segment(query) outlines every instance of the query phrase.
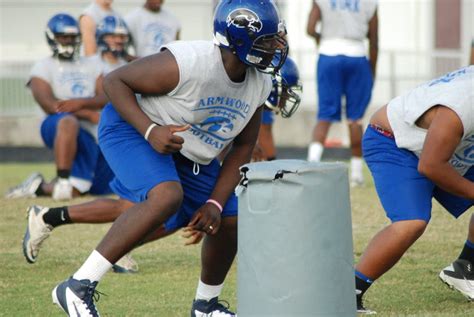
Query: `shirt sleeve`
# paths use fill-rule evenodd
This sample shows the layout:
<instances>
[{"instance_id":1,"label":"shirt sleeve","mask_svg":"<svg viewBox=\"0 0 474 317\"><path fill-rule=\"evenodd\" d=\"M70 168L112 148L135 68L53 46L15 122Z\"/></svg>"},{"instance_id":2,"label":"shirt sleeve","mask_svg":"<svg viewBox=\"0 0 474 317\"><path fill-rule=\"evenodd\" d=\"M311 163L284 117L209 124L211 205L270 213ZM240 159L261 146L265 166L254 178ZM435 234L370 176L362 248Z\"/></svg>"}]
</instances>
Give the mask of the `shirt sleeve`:
<instances>
[{"instance_id":1,"label":"shirt sleeve","mask_svg":"<svg viewBox=\"0 0 474 317\"><path fill-rule=\"evenodd\" d=\"M42 60L35 63L30 72L30 74L26 85L29 87L30 82L33 77L37 77L49 83L51 83L52 78L51 77L50 65L49 64L47 59L43 60Z\"/></svg>"}]
</instances>

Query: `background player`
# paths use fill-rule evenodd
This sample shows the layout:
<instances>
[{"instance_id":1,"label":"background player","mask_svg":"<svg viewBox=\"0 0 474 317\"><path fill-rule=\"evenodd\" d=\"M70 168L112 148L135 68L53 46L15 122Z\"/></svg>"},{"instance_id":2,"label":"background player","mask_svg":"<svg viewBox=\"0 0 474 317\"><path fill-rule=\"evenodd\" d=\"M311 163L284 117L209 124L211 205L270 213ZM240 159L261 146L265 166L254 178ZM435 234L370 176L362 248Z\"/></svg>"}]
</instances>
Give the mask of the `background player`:
<instances>
[{"instance_id":1,"label":"background player","mask_svg":"<svg viewBox=\"0 0 474 317\"><path fill-rule=\"evenodd\" d=\"M375 76L378 51L378 27L377 0L352 0L346 1L314 0L307 24L307 34L315 38L319 49L319 56L317 68L317 77L319 108L318 107L317 124L313 130L312 141L308 150L308 161L320 161L329 129L332 123L341 120L341 97L345 95L345 113L348 120L351 148L351 185L358 185L363 184L361 143L362 129L361 120L370 101L372 88ZM367 36L369 40L369 60L367 60L364 40ZM321 34L316 32L316 24L321 21Z\"/></svg>"},{"instance_id":2,"label":"background player","mask_svg":"<svg viewBox=\"0 0 474 317\"><path fill-rule=\"evenodd\" d=\"M41 174L35 173L28 178L25 182L7 192L6 197L11 198L50 196L57 200L66 200L84 193L102 194L111 193L108 184L113 176L105 161L97 144L96 138L99 115L98 110L102 108L106 102L106 97L102 88L102 64L93 59L79 57L80 35L77 22L72 16L65 14L57 14L50 19L47 25L46 33L47 41L54 55L37 62L32 69L28 85L36 101L48 115L41 125L41 135L45 144L54 151L55 162L57 170L57 179L49 183L45 182Z\"/></svg>"},{"instance_id":3,"label":"background player","mask_svg":"<svg viewBox=\"0 0 474 317\"><path fill-rule=\"evenodd\" d=\"M112 103L105 108L101 122L100 133L101 146L116 177L112 186L114 191L137 203L116 220L108 233L79 270L70 278L53 289L53 301L72 314L74 309L85 314L98 315L92 298L98 282L119 258L132 249L168 219L174 219L176 227L189 225L195 230L207 232L202 248L202 272L191 316L235 316L217 301L226 275L236 253L236 198L233 191L240 178L238 167L249 160L258 135L261 116L261 107L271 91L271 77L258 71L277 71L286 58L287 46L283 37L285 30L273 1L223 1L217 6L214 22L215 42L176 42L165 46L161 53L140 59L113 72L107 76L104 87ZM221 166L215 158L224 147L233 140L233 147ZM280 55L280 65L270 65L275 53ZM144 94L138 105L134 92Z\"/></svg>"},{"instance_id":4,"label":"background player","mask_svg":"<svg viewBox=\"0 0 474 317\"><path fill-rule=\"evenodd\" d=\"M137 56L142 57L157 53L161 46L175 40L179 40L181 26L179 21L170 11L162 7L165 0L146 0L144 5L132 11L125 16L125 20L130 30L134 47Z\"/></svg>"},{"instance_id":5,"label":"background player","mask_svg":"<svg viewBox=\"0 0 474 317\"><path fill-rule=\"evenodd\" d=\"M281 113L283 118L287 118L291 117L298 107L301 100L299 94L302 89L299 79L299 72L296 63L288 56L285 62L279 72L273 77L273 88L269 98L266 101L262 116L262 121L259 133L258 141L252 157L253 161L272 160L276 159L276 150L273 138L272 129L275 114Z\"/></svg>"},{"instance_id":6,"label":"background player","mask_svg":"<svg viewBox=\"0 0 474 317\"><path fill-rule=\"evenodd\" d=\"M392 223L374 236L361 257L356 267L357 304L360 312L371 313L362 306L362 297L373 282L394 266L413 243L422 235L430 221L433 196L453 217L458 217L474 204L474 119L472 115L474 102L474 65L456 71L424 84L401 96L394 99L375 113L370 120L370 125L364 135L363 144L364 157L373 176L378 195L387 215ZM440 273L440 278L446 283L459 291L470 299L474 299L472 266L474 262L474 218L471 217L468 238L458 259Z\"/></svg>"}]
</instances>

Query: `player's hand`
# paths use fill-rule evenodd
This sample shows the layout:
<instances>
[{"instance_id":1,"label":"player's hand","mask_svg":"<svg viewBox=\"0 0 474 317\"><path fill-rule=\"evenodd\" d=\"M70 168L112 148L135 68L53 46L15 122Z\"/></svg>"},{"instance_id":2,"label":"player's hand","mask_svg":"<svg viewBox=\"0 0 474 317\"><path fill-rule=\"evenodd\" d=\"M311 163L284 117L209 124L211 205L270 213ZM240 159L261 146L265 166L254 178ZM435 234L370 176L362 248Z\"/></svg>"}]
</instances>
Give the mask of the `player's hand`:
<instances>
[{"instance_id":1,"label":"player's hand","mask_svg":"<svg viewBox=\"0 0 474 317\"><path fill-rule=\"evenodd\" d=\"M215 205L208 203L206 203L198 209L190 222L187 226L194 230L204 232L211 235L216 233L219 229L221 221L221 214L219 209Z\"/></svg>"},{"instance_id":2,"label":"player's hand","mask_svg":"<svg viewBox=\"0 0 474 317\"><path fill-rule=\"evenodd\" d=\"M185 131L189 129L190 125L186 125L180 126L176 125L158 126L152 129L148 139L149 142L154 149L160 153L166 154L170 154L178 152L182 149L182 145L184 142L183 138L174 133Z\"/></svg>"},{"instance_id":3,"label":"player's hand","mask_svg":"<svg viewBox=\"0 0 474 317\"><path fill-rule=\"evenodd\" d=\"M184 227L182 231L181 235L185 240L184 246L185 245L186 246L190 245L199 244L200 242L204 236L204 232L195 230L190 227Z\"/></svg>"},{"instance_id":4,"label":"player's hand","mask_svg":"<svg viewBox=\"0 0 474 317\"><path fill-rule=\"evenodd\" d=\"M74 112L78 111L82 109L84 105L83 100L79 99L70 99L68 100L60 100L56 102L55 107L56 112L60 113L63 112Z\"/></svg>"},{"instance_id":5,"label":"player's hand","mask_svg":"<svg viewBox=\"0 0 474 317\"><path fill-rule=\"evenodd\" d=\"M255 162L264 161L268 159L266 158L263 150L257 143L254 148L252 152L252 161Z\"/></svg>"}]
</instances>

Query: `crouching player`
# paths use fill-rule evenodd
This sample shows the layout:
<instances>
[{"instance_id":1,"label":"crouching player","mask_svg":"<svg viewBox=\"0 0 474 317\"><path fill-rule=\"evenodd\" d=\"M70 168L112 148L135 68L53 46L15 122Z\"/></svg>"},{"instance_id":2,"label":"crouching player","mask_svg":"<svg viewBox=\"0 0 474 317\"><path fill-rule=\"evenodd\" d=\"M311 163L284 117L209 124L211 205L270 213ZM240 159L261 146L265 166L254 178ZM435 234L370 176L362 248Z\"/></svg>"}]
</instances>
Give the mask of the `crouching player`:
<instances>
[{"instance_id":1,"label":"crouching player","mask_svg":"<svg viewBox=\"0 0 474 317\"><path fill-rule=\"evenodd\" d=\"M373 176L377 192L384 209L392 223L375 235L368 245L356 267L357 310L362 313L374 313L363 307L362 297L373 282L394 266L407 250L424 232L431 218L432 198L436 199L453 217L458 217L473 205L474 201L474 66L470 66L453 72L418 87L392 100L373 115L363 138L363 149L364 157ZM441 271L439 278L470 299L474 299L474 289L468 286L474 282L473 268L474 263L474 217L471 217L467 239L458 259Z\"/></svg>"},{"instance_id":2,"label":"crouching player","mask_svg":"<svg viewBox=\"0 0 474 317\"><path fill-rule=\"evenodd\" d=\"M273 88L269 98L266 101L262 116L262 121L257 144L252 156L253 161L270 161L276 159L276 151L272 131L274 120L274 116L280 114L284 118L289 118L296 112L301 100L300 95L302 87L299 81L299 72L296 63L289 57L288 57L279 72L273 77Z\"/></svg>"},{"instance_id":3,"label":"crouching player","mask_svg":"<svg viewBox=\"0 0 474 317\"><path fill-rule=\"evenodd\" d=\"M174 220L171 230L188 225L194 230L207 233L202 246L202 269L196 297L191 310L191 316L235 316L217 300L237 249L237 202L233 191L240 178L239 167L249 161L257 138L261 117L261 107L271 92L271 76L263 72L277 72L286 58L288 47L284 39L285 30L273 1L224 0L217 6L214 19L214 41L176 42L163 46L160 53L140 59L109 74L104 83L104 88L111 102L103 111L99 129L100 145L109 164L116 176L112 184L113 191L135 203L117 218L108 233L77 272L70 278L55 287L52 294L54 302L70 315L98 316L93 297L98 282L117 260L147 238L153 232L167 221ZM233 140L233 147L221 166L215 158ZM276 54L281 56L278 66L270 62ZM134 93L143 94L138 103Z\"/></svg>"}]
</instances>

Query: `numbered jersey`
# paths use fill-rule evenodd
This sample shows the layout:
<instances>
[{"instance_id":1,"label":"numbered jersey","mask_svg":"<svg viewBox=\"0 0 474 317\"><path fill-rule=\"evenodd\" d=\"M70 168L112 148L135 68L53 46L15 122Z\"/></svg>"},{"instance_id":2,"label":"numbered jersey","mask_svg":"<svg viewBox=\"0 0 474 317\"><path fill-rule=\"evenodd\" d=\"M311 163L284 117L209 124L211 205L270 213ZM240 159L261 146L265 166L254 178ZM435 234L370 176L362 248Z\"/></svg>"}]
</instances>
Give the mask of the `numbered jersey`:
<instances>
[{"instance_id":1,"label":"numbered jersey","mask_svg":"<svg viewBox=\"0 0 474 317\"><path fill-rule=\"evenodd\" d=\"M177 18L167 10L162 8L160 12L154 13L142 7L140 7L129 13L125 18L126 23L130 31L137 56L142 57L157 53L161 46L175 40L177 34L180 30L181 26Z\"/></svg>"},{"instance_id":2,"label":"numbered jersey","mask_svg":"<svg viewBox=\"0 0 474 317\"><path fill-rule=\"evenodd\" d=\"M410 150L418 156L421 154L427 131L418 127L415 123L424 113L432 107L438 105L442 105L448 107L454 111L461 120L464 130L464 135L453 156L450 161L453 167L462 175L466 173L470 167L474 165L474 66L469 66L447 74L439 78L421 85L405 94L394 99L390 102L387 109L387 113L390 124L394 133L396 142L398 147Z\"/></svg>"},{"instance_id":3,"label":"numbered jersey","mask_svg":"<svg viewBox=\"0 0 474 317\"><path fill-rule=\"evenodd\" d=\"M259 106L264 104L270 93L272 86L271 76L257 71L254 67L248 67L244 82L233 82L228 76L223 64L220 49L210 41L203 41L183 42L179 41L163 46L173 54L179 68L179 83L172 92L163 96L147 96L143 95L140 101L140 107L153 121L161 125L182 125L189 124L191 129L177 134L185 139L181 153L189 159L201 164L207 164L219 154L246 126Z\"/></svg>"}]
</instances>

